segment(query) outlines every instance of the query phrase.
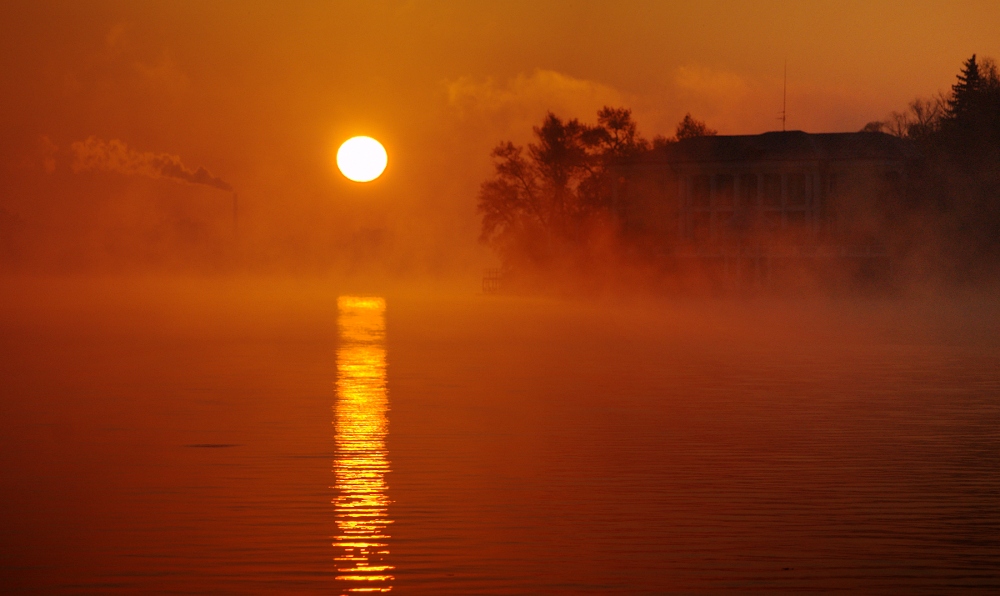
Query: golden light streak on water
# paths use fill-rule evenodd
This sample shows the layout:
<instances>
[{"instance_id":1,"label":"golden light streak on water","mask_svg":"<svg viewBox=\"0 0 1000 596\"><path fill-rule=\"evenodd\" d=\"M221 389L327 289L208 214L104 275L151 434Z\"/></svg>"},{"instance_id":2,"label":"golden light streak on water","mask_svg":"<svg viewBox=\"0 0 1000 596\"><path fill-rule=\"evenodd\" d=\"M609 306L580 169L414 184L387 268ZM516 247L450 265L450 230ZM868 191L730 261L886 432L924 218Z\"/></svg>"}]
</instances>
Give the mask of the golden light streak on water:
<instances>
[{"instance_id":1,"label":"golden light streak on water","mask_svg":"<svg viewBox=\"0 0 1000 596\"><path fill-rule=\"evenodd\" d=\"M363 592L389 592L392 588L394 566L386 562L389 552L387 527L393 522L388 516L389 500L385 476L390 470L386 446L388 398L386 385L385 302L381 297L338 297L338 324L341 343L337 353L337 398L335 408L335 429L336 457L333 464L337 494L333 502L338 530L334 545L337 550L337 580L344 594Z\"/></svg>"}]
</instances>

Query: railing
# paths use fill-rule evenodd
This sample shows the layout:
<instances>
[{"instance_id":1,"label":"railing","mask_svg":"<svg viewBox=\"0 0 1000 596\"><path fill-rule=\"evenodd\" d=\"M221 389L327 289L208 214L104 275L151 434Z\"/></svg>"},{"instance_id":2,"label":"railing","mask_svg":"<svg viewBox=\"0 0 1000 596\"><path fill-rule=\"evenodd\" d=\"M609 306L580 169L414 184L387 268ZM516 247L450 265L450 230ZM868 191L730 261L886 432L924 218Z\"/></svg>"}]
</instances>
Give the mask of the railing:
<instances>
[{"instance_id":1,"label":"railing","mask_svg":"<svg viewBox=\"0 0 1000 596\"><path fill-rule=\"evenodd\" d=\"M497 294L502 290L503 284L503 273L501 269L497 268L484 269L484 273L482 281L482 291L486 294Z\"/></svg>"}]
</instances>

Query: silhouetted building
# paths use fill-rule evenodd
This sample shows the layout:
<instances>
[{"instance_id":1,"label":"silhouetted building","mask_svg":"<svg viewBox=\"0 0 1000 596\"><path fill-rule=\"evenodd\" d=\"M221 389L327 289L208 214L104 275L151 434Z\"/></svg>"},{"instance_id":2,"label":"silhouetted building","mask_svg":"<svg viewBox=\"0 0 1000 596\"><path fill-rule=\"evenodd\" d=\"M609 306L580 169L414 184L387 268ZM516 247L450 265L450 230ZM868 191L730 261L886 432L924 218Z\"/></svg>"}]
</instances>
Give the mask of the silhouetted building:
<instances>
[{"instance_id":1,"label":"silhouetted building","mask_svg":"<svg viewBox=\"0 0 1000 596\"><path fill-rule=\"evenodd\" d=\"M902 205L909 148L906 142L889 134L868 132L811 134L798 131L733 136L707 136L682 140L620 165L613 206L625 236L652 253L683 260L694 260L737 281L767 279L775 269L790 265L823 266L851 261L871 270L890 266L885 242L893 214Z\"/></svg>"}]
</instances>

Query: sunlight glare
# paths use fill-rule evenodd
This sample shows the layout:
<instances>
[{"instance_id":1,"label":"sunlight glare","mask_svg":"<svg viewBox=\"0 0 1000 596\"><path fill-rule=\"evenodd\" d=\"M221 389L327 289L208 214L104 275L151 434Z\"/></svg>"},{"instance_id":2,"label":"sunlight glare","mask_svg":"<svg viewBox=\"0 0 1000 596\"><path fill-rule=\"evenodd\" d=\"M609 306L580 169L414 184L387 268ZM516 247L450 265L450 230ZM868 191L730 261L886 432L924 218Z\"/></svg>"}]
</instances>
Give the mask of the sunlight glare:
<instances>
[{"instance_id":1,"label":"sunlight glare","mask_svg":"<svg viewBox=\"0 0 1000 596\"><path fill-rule=\"evenodd\" d=\"M388 432L385 332L385 300L380 297L340 296L338 300L338 321L341 343L337 350L337 399L334 411L336 457L333 463L337 495L333 502L338 533L335 539L337 580L344 588L344 592L388 592L392 587L394 566L387 563L389 537L387 530L392 521L388 515L390 500L385 476L390 470L386 440Z\"/></svg>"},{"instance_id":2,"label":"sunlight glare","mask_svg":"<svg viewBox=\"0 0 1000 596\"><path fill-rule=\"evenodd\" d=\"M357 182L369 182L379 177L385 169L387 164L387 153L384 147L376 139L365 136L358 136L345 141L340 147L336 155L337 166L347 179Z\"/></svg>"}]
</instances>

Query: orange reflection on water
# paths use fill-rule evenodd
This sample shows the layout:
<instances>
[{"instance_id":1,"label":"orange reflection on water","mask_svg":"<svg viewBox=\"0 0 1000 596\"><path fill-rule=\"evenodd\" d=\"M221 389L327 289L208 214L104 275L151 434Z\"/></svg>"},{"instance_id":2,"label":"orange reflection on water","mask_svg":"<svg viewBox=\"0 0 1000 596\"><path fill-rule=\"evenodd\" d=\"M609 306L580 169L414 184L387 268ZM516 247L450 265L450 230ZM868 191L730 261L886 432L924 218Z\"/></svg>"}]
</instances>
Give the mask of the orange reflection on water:
<instances>
[{"instance_id":1,"label":"orange reflection on water","mask_svg":"<svg viewBox=\"0 0 1000 596\"><path fill-rule=\"evenodd\" d=\"M395 568L385 562L389 553L387 527L393 522L388 517L388 499L385 475L390 469L386 446L388 398L386 385L385 302L381 297L338 297L338 323L341 343L337 353L337 397L335 409L336 457L333 463L337 494L334 503L338 533L334 545L337 550L337 579L344 593L391 591L393 578L390 572Z\"/></svg>"}]
</instances>

